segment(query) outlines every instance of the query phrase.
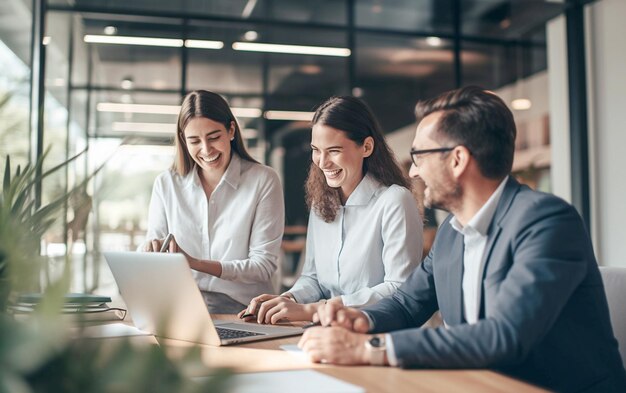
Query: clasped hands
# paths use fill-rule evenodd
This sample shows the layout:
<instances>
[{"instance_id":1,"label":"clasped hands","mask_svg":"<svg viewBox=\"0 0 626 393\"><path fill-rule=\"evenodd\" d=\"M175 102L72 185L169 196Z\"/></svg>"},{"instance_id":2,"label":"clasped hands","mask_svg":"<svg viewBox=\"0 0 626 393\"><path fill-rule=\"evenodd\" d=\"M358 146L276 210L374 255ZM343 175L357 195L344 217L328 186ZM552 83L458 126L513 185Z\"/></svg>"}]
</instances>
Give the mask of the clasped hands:
<instances>
[{"instance_id":1,"label":"clasped hands","mask_svg":"<svg viewBox=\"0 0 626 393\"><path fill-rule=\"evenodd\" d=\"M240 312L238 316L249 321L256 319L257 323L276 323L281 320L312 320L320 323L321 327L308 328L304 333L298 345L309 357L311 361L318 363L341 364L370 364L370 359L364 343L372 336L366 334L370 329L369 320L363 312L354 308L345 307L339 303L330 301L324 304L319 303L309 304L298 304L291 297L265 294L253 299L247 309Z\"/></svg>"},{"instance_id":2,"label":"clasped hands","mask_svg":"<svg viewBox=\"0 0 626 393\"><path fill-rule=\"evenodd\" d=\"M311 361L318 363L324 363L344 365L370 364L370 355L366 348L365 344L372 336L367 334L370 328L369 320L365 314L360 310L329 302L318 307L317 313L313 317L313 321L321 323L321 327L307 329L297 345L309 356Z\"/></svg>"}]
</instances>

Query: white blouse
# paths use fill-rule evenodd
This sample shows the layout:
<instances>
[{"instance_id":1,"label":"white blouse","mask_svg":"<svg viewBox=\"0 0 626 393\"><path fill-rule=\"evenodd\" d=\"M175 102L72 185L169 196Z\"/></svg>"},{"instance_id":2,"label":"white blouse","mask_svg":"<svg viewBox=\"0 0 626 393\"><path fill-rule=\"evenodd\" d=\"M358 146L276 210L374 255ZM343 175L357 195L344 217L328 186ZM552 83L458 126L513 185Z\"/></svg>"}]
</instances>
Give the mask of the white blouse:
<instances>
[{"instance_id":1,"label":"white blouse","mask_svg":"<svg viewBox=\"0 0 626 393\"><path fill-rule=\"evenodd\" d=\"M310 303L340 295L345 306L361 306L373 303L394 293L421 261L423 242L423 226L415 199L409 190L398 185L386 186L379 183L370 175L366 175L338 212L334 222L328 223L312 211L310 215L307 234L305 265L301 276L289 291L299 303Z\"/></svg>"},{"instance_id":2,"label":"white blouse","mask_svg":"<svg viewBox=\"0 0 626 393\"><path fill-rule=\"evenodd\" d=\"M149 210L147 239L164 238L168 232L173 234L179 246L194 258L219 261L223 265L221 278L193 271L200 290L223 293L243 304L248 304L251 299L261 293L273 293L271 279L277 267L284 227L284 204L283 191L277 173L271 168L242 159L234 152L230 163L221 180L208 200L200 182L199 176L195 167L189 174L183 177L170 170L159 175L154 184Z\"/></svg>"}]
</instances>

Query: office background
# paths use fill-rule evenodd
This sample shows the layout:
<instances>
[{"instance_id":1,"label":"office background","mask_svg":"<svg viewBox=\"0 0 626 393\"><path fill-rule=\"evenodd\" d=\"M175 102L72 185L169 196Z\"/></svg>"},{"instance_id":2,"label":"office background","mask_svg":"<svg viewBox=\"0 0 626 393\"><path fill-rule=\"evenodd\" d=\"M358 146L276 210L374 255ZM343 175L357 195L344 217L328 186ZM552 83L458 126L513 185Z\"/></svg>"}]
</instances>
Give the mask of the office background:
<instances>
[{"instance_id":1,"label":"office background","mask_svg":"<svg viewBox=\"0 0 626 393\"><path fill-rule=\"evenodd\" d=\"M133 249L143 240L151 188L155 175L171 165L177 108L184 93L194 89L210 89L227 97L240 121L248 148L258 160L274 167L281 175L286 195L287 226L304 226L307 218L302 187L310 160L308 119L317 104L331 95L352 94L365 100L375 111L400 162L406 162L415 127L413 109L415 102L459 86L477 84L498 92L512 107L519 130L514 168L516 175L534 187L554 193L575 204L589 226L601 265L626 266L624 234L626 178L623 174L626 114L625 29L626 2L619 0L582 1L462 0L188 0L184 1L2 0L0 4L0 154L23 164L51 149L44 166L48 169L88 147L88 151L65 170L44 180L37 195L43 203L76 184L101 164L105 167L90 183L85 193L69 202L65 217L42 239L42 253L60 257L69 249L79 263L75 285L81 291L99 286L99 251ZM263 47L258 44L307 45L311 54L284 53L291 48ZM153 39L138 46L137 38Z\"/></svg>"}]
</instances>

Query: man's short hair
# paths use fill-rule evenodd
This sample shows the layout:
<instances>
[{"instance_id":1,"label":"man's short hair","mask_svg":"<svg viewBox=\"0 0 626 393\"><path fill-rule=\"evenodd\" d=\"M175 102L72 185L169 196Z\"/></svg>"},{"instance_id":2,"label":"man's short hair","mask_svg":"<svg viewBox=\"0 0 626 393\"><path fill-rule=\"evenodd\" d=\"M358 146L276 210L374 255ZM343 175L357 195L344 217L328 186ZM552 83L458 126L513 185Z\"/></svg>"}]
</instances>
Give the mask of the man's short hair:
<instances>
[{"instance_id":1,"label":"man's short hair","mask_svg":"<svg viewBox=\"0 0 626 393\"><path fill-rule=\"evenodd\" d=\"M470 86L444 93L433 99L419 102L416 106L416 115L418 122L428 115L437 112L443 112L437 126L436 138L448 144L465 146L475 159L483 176L493 179L500 179L509 174L512 168L516 133L516 128L512 113L503 101L495 94L482 88L474 86Z\"/></svg>"}]
</instances>

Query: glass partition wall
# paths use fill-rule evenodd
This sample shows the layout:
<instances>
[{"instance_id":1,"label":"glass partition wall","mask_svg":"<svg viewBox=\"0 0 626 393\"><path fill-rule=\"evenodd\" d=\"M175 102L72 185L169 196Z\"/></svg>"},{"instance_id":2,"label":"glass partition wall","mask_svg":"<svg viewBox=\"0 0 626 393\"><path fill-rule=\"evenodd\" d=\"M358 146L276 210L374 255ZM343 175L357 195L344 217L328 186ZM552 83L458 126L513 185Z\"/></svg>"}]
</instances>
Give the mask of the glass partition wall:
<instances>
[{"instance_id":1,"label":"glass partition wall","mask_svg":"<svg viewBox=\"0 0 626 393\"><path fill-rule=\"evenodd\" d=\"M45 12L43 39L45 92L43 145L51 148L44 167L49 168L87 149L87 153L41 185L43 201L76 184L101 167L79 198L68 203L65 218L42 239L42 253L61 257L69 251L78 262L75 289L88 292L99 285L98 253L104 250L134 250L143 242L147 223L147 208L154 178L172 164L176 117L182 96L193 89L208 89L226 96L234 110L251 154L261 162L274 166L282 177L286 197L287 225L305 225L308 213L304 205L303 184L310 162L308 121L317 104L330 96L351 94L362 98L372 107L387 134L413 127L415 102L461 85L478 84L514 98L529 78L547 78L545 22L563 12L564 5L549 1L471 0L360 0L290 1L286 0L146 1L51 0L33 3L29 0L9 0L2 7L14 13L23 23L0 27L0 87L3 99L0 114L2 121L0 151L24 163L32 150L28 121L30 61L29 44L32 4L39 4ZM522 129L519 150L550 144L546 138L548 107L531 116L521 109L514 111ZM545 171L549 171L549 158L539 162L534 157L517 165L520 173L531 176L546 190ZM523 131L543 127L539 136Z\"/></svg>"}]
</instances>

